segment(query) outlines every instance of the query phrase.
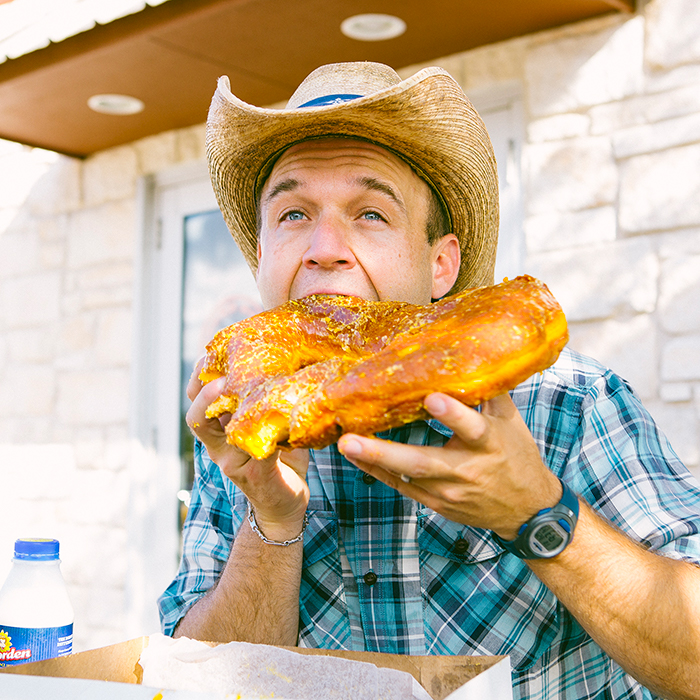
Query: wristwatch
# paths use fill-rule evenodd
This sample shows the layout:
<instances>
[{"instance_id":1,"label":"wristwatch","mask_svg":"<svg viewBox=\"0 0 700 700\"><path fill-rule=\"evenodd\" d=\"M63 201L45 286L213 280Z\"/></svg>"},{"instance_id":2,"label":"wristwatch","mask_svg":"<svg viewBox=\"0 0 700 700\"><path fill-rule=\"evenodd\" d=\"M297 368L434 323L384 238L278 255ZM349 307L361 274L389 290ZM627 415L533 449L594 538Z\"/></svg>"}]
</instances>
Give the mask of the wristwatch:
<instances>
[{"instance_id":1,"label":"wristwatch","mask_svg":"<svg viewBox=\"0 0 700 700\"><path fill-rule=\"evenodd\" d=\"M558 504L551 508L546 508L541 510L519 528L518 535L514 540L504 540L494 533L495 540L507 551L522 559L552 558L562 552L572 540L579 513L579 507L578 498L570 488L560 479L563 491L562 496Z\"/></svg>"}]
</instances>

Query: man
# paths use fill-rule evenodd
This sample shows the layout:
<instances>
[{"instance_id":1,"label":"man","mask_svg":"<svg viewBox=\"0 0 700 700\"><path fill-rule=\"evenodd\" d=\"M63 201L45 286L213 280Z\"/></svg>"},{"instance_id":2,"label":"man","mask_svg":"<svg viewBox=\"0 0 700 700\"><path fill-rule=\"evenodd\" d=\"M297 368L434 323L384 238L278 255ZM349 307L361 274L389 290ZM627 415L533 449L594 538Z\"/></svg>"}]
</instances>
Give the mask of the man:
<instances>
[{"instance_id":1,"label":"man","mask_svg":"<svg viewBox=\"0 0 700 700\"><path fill-rule=\"evenodd\" d=\"M347 434L327 450L282 452L258 463L226 443L220 421L206 419L205 410L223 388L219 380L204 386L192 375L188 423L196 436L197 477L188 516L181 570L160 601L164 632L217 641L231 640L418 654L507 654L511 656L515 697L650 697L647 687L667 698L700 696L700 491L625 382L590 360L566 350L552 368L474 411L442 393L427 396L424 405L432 417L372 438ZM236 99L221 80L208 120L208 150L213 184L227 223L253 270L266 308L317 292L424 303L465 287L491 283L497 225L496 163L483 124L455 82L441 69L427 69L404 81L384 65L359 63L323 66L302 83L285 110L260 110Z\"/></svg>"}]
</instances>

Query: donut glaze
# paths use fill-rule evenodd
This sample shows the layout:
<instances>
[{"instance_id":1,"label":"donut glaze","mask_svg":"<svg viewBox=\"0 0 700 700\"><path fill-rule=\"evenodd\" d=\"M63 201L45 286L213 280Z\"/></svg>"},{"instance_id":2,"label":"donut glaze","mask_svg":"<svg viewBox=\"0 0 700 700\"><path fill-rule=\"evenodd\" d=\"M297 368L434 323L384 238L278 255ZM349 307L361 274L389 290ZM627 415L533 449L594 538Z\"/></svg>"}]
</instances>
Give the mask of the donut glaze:
<instances>
[{"instance_id":1,"label":"donut glaze","mask_svg":"<svg viewBox=\"0 0 700 700\"><path fill-rule=\"evenodd\" d=\"M422 401L430 392L443 392L471 407L507 391L555 361L569 338L564 313L544 283L526 275L492 286L471 289L424 306L400 302L366 301L355 297L316 295L291 301L222 329L207 346L207 354L199 378L204 383L226 375L223 393L206 409L208 419L232 413L225 429L227 440L258 460L270 456L277 448L324 447L336 441L345 431L368 435L427 417Z\"/></svg>"}]
</instances>

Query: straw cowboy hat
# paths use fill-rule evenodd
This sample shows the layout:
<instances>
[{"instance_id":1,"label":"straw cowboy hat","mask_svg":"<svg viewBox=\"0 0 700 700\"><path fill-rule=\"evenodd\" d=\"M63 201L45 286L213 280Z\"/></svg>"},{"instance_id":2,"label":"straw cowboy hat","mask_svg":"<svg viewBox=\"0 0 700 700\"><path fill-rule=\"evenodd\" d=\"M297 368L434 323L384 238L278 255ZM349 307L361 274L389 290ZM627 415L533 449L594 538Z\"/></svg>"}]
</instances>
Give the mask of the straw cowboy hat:
<instances>
[{"instance_id":1,"label":"straw cowboy hat","mask_svg":"<svg viewBox=\"0 0 700 700\"><path fill-rule=\"evenodd\" d=\"M456 81L443 68L427 68L402 81L393 69L379 63L361 62L324 65L311 73L300 85L284 109L259 108L245 103L231 93L228 77L221 77L210 108L207 124L207 154L214 191L229 229L254 273L257 268L257 205L260 192L278 156L291 145L312 138L338 136L365 140L386 148L407 162L441 197L449 215L452 232L459 238L462 255L460 269L452 293L471 287L492 284L498 229L498 180L493 149L484 124Z\"/></svg>"}]
</instances>

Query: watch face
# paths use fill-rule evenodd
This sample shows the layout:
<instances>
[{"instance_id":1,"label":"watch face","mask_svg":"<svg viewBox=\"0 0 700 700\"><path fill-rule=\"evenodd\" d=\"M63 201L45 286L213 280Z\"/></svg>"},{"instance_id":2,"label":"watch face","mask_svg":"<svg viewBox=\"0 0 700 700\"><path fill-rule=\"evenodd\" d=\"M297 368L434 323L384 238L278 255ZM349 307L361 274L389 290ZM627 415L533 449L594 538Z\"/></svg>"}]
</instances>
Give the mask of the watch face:
<instances>
[{"instance_id":1,"label":"watch face","mask_svg":"<svg viewBox=\"0 0 700 700\"><path fill-rule=\"evenodd\" d=\"M555 523L545 523L535 527L528 538L530 547L534 553L540 556L549 557L554 556L564 549L569 540L569 534L559 524Z\"/></svg>"}]
</instances>

